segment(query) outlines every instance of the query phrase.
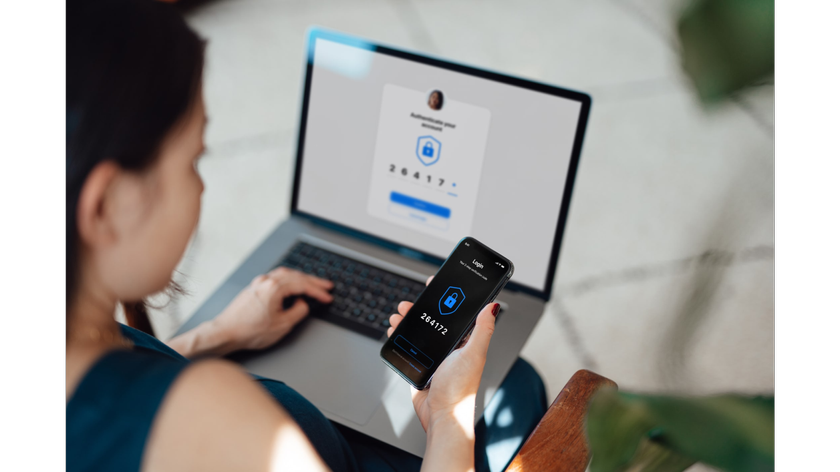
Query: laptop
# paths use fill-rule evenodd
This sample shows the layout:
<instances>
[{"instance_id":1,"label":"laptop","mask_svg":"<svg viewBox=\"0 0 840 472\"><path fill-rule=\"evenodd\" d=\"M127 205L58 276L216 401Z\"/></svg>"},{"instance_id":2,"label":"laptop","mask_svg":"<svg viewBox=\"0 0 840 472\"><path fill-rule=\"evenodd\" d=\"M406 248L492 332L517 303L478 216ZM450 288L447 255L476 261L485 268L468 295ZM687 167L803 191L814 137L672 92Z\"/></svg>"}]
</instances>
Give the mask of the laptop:
<instances>
[{"instance_id":1,"label":"laptop","mask_svg":"<svg viewBox=\"0 0 840 472\"><path fill-rule=\"evenodd\" d=\"M497 298L503 308L490 346L477 401L481 412L491 400L538 321L550 296L591 100L586 94L377 44L360 38L318 28L309 30L290 214L179 330L179 334L215 317L254 277L282 265L333 280L335 301L328 305L311 304L310 315L284 339L270 349L233 355L249 372L285 382L318 407L331 420L422 457L427 439L410 402L410 387L378 359L391 315L401 300L414 300L458 241L471 235L515 262L517 272Z\"/></svg>"}]
</instances>

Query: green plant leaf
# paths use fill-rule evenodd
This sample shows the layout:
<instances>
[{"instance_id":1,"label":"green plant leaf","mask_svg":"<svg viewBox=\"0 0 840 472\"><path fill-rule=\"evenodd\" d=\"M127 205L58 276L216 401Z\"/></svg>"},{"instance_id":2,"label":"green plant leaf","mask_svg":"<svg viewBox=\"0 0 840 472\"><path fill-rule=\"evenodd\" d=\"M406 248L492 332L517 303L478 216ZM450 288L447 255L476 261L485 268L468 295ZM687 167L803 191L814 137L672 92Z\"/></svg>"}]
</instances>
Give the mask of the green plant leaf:
<instances>
[{"instance_id":1,"label":"green plant leaf","mask_svg":"<svg viewBox=\"0 0 840 472\"><path fill-rule=\"evenodd\" d=\"M774 0L695 0L685 11L678 22L678 35L682 49L683 67L694 83L701 99L706 103L715 102L772 75L774 71Z\"/></svg>"},{"instance_id":2,"label":"green plant leaf","mask_svg":"<svg viewBox=\"0 0 840 472\"><path fill-rule=\"evenodd\" d=\"M693 398L639 395L607 390L598 393L593 399L587 416L587 433L593 454L591 472L638 471L672 471L683 470L696 460L727 471L773 471L774 399L765 397L751 398L733 395Z\"/></svg>"}]
</instances>

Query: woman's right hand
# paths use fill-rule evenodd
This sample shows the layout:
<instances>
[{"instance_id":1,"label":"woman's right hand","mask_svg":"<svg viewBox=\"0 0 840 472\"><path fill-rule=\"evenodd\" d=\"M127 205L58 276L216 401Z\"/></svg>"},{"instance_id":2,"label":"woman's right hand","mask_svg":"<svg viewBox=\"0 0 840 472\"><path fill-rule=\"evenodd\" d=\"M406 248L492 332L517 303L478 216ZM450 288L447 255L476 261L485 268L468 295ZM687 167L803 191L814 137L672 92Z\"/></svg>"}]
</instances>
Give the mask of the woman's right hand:
<instances>
[{"instance_id":1,"label":"woman's right hand","mask_svg":"<svg viewBox=\"0 0 840 472\"><path fill-rule=\"evenodd\" d=\"M309 314L309 306L302 298L298 298L288 309L283 308L285 298L309 296L324 304L333 302L333 297L328 291L334 287L333 282L284 267L279 267L265 274L255 277L247 288L242 291L214 321L233 340L232 345L239 349L257 350L266 348L276 343Z\"/></svg>"},{"instance_id":2,"label":"woman's right hand","mask_svg":"<svg viewBox=\"0 0 840 472\"><path fill-rule=\"evenodd\" d=\"M308 304L300 298L289 308L284 309L283 304L286 297L309 296L323 303L329 303L334 300L329 291L334 285L331 281L312 276L284 267L279 267L266 274L257 276L217 317L169 341L171 347L186 357L193 358L204 356L222 356L241 349L263 349L277 342L292 330L309 312Z\"/></svg>"},{"instance_id":3,"label":"woman's right hand","mask_svg":"<svg viewBox=\"0 0 840 472\"><path fill-rule=\"evenodd\" d=\"M498 313L499 303L491 303L484 308L477 317L474 330L461 347L452 352L441 364L435 373L429 389L419 391L412 389L412 398L415 410L426 432L430 432L438 422L454 420L466 429L472 430L474 425L475 403L477 393L486 359L487 351L495 326L495 317ZM392 315L389 320L391 327L388 331L389 338L414 303L403 301L398 306L399 314Z\"/></svg>"}]
</instances>

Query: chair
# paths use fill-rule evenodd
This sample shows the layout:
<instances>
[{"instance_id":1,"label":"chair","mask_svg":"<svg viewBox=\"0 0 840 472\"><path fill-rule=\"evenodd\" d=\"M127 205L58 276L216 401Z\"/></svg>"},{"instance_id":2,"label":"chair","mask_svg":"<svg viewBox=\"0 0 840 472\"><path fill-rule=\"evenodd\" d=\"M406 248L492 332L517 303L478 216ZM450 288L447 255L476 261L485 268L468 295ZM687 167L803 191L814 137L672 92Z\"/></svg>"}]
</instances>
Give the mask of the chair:
<instances>
[{"instance_id":1,"label":"chair","mask_svg":"<svg viewBox=\"0 0 840 472\"><path fill-rule=\"evenodd\" d=\"M506 470L510 472L562 472L585 472L591 456L585 433L585 420L589 401L599 388L617 388L616 382L587 370L579 370L571 378L556 398Z\"/></svg>"}]
</instances>

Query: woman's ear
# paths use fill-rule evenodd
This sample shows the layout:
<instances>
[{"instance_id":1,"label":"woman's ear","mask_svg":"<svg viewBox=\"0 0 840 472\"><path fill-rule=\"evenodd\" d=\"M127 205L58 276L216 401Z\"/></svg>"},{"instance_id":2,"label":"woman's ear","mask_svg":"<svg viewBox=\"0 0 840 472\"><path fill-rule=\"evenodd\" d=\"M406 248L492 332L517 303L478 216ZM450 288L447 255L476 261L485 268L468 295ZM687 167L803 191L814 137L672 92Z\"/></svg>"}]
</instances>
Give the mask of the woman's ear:
<instances>
[{"instance_id":1,"label":"woman's ear","mask_svg":"<svg viewBox=\"0 0 840 472\"><path fill-rule=\"evenodd\" d=\"M113 186L120 173L120 167L114 162L109 160L97 164L88 176L81 189L76 214L76 222L81 242L85 245L96 246L112 244L116 239L117 233L113 216L109 210L108 200Z\"/></svg>"}]
</instances>

